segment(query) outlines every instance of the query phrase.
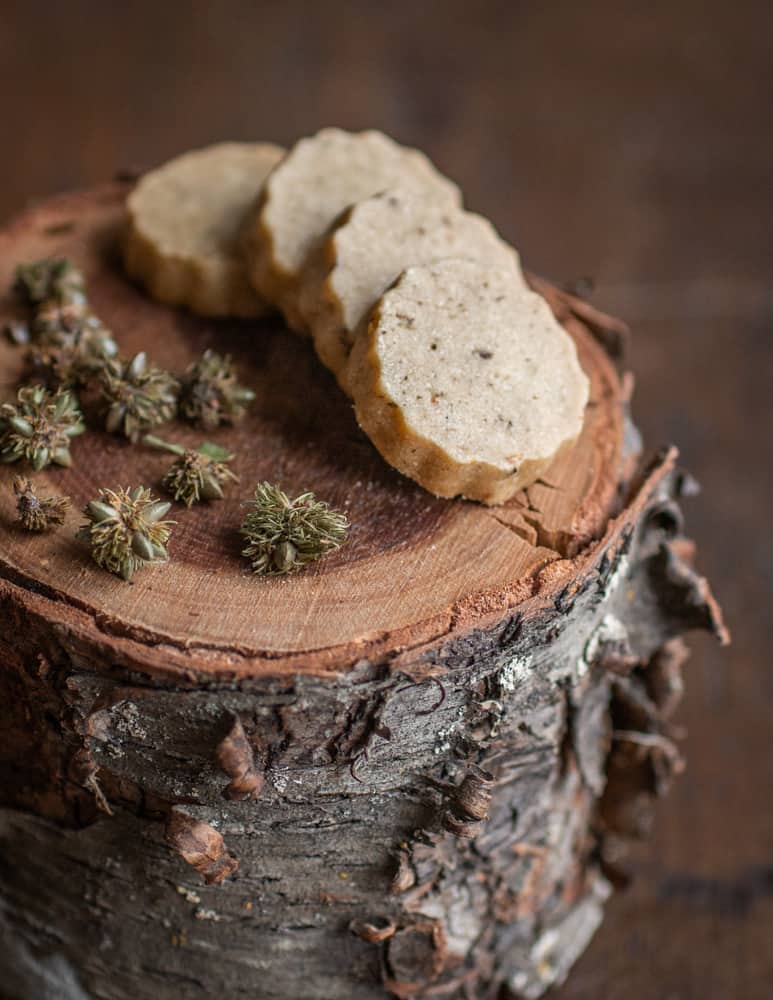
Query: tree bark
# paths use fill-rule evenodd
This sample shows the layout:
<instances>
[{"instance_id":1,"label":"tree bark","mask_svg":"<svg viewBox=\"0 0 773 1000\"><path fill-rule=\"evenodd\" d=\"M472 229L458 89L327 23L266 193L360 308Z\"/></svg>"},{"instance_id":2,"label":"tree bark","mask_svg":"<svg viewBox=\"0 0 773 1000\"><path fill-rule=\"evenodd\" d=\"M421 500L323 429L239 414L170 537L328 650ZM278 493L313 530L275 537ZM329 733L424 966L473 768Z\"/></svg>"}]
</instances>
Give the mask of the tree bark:
<instances>
[{"instance_id":1,"label":"tree bark","mask_svg":"<svg viewBox=\"0 0 773 1000\"><path fill-rule=\"evenodd\" d=\"M300 578L270 583L245 578L224 527L235 506L194 513L179 543L180 568L153 570L133 589L99 574L71 543L13 536L0 556L0 993L11 1000L190 1000L213 996L316 1000L399 997L535 998L562 979L597 927L614 872L608 862L612 839L644 833L653 802L682 765L668 721L681 693L682 632L703 627L726 639L720 614L684 540L678 500L688 487L671 448L644 465L625 408L625 389L597 342L618 351L624 328L579 301L535 280L579 345L595 389L584 438L539 487L499 511L431 499L382 467L351 425L351 414L299 342L268 326L260 345L245 345L252 328L239 328L244 363L269 372L258 388L301 403L288 415L266 407L233 440L252 453L275 449L273 460L293 479L293 461L353 497L353 522L363 528L351 549ZM205 328L228 340L234 324L215 327L149 304L117 275L111 262L124 191L118 188L56 200L21 218L0 241L0 259L6 271L44 244L84 262L102 315L122 340L165 346L178 362L201 346ZM60 480L82 501L106 474L137 470L149 459L96 434L88 462ZM322 398L324 420L311 426L303 412ZM324 469L308 457L311 442L326 455ZM412 580L393 576L401 563L414 566ZM261 618L243 621L251 599ZM371 478L361 498L353 483ZM216 526L220 546L206 548Z\"/></svg>"}]
</instances>

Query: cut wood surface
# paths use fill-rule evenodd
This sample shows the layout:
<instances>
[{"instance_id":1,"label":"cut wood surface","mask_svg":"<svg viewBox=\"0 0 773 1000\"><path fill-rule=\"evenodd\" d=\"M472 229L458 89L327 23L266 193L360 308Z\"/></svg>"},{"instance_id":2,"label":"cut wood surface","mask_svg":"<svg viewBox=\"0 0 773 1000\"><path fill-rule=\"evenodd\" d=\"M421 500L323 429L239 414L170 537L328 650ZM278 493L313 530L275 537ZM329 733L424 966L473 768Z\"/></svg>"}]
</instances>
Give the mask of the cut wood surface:
<instances>
[{"instance_id":1,"label":"cut wood surface","mask_svg":"<svg viewBox=\"0 0 773 1000\"><path fill-rule=\"evenodd\" d=\"M159 433L189 444L210 437L236 453L235 468L242 480L222 502L187 510L177 505L170 563L138 572L130 586L93 565L86 547L72 539L84 505L102 488L142 484L158 489L168 458L97 430L77 440L71 470L48 469L36 477L41 489L69 495L74 502L66 526L55 535L31 536L13 526L12 467L0 468L0 512L5 530L0 562L8 576L57 598L61 611L108 635L165 647L152 657L162 671L179 664L247 673L278 657L294 668L308 670L352 662L372 649L414 645L518 604L540 588L540 574L558 578L567 561L603 532L609 517L618 510L623 457L624 403L619 377L600 339L619 336L620 325L542 282L535 281L577 342L580 359L592 385L583 433L570 452L555 462L540 480L503 507L488 509L473 503L435 499L387 466L357 427L350 404L317 360L309 343L288 333L279 320L209 321L154 303L123 276L118 260L126 187L115 184L91 194L64 195L29 211L0 235L0 323L21 314L9 291L15 265L44 256L64 254L85 270L92 307L112 331L125 354L145 349L158 365L180 372L208 347L234 354L242 380L256 390L257 400L241 426L208 434L182 424L167 425ZM345 548L300 575L276 579L253 579L240 553L241 501L265 478L293 494L308 489L346 512L353 526ZM23 352L5 342L0 347L1 391L10 399L22 371Z\"/></svg>"}]
</instances>

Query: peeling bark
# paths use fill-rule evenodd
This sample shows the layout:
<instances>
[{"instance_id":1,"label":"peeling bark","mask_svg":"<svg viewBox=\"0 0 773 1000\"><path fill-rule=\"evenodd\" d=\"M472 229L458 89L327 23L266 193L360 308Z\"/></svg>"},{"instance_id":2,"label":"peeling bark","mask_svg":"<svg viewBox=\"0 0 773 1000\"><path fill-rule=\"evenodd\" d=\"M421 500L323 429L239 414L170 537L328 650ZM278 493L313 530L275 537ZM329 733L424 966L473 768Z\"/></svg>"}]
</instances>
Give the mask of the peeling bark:
<instances>
[{"instance_id":1,"label":"peeling bark","mask_svg":"<svg viewBox=\"0 0 773 1000\"><path fill-rule=\"evenodd\" d=\"M14 583L0 582L2 759L0 962L9 1000L45 997L122 1000L254 996L269 998L500 997L536 998L564 976L598 924L609 887L608 838L638 834L681 762L669 721L681 691L682 630L700 626L726 638L716 604L689 564L675 505L680 481L669 453L646 471L604 537L572 559L548 565L531 600L478 628L453 631L436 643L363 660L348 672L322 675L265 674L236 684L193 678L186 686L144 675L107 656L108 646L47 625Z\"/></svg>"},{"instance_id":2,"label":"peeling bark","mask_svg":"<svg viewBox=\"0 0 773 1000\"><path fill-rule=\"evenodd\" d=\"M167 843L179 854L181 858L203 877L206 884L219 884L238 870L238 861L228 854L222 835L208 823L188 815L179 808L172 808L166 824L165 835Z\"/></svg>"},{"instance_id":3,"label":"peeling bark","mask_svg":"<svg viewBox=\"0 0 773 1000\"><path fill-rule=\"evenodd\" d=\"M256 770L253 748L248 739L241 722L236 716L227 734L217 747L216 754L217 761L223 771L231 780L222 793L227 799L240 800L259 797L265 782L264 775Z\"/></svg>"}]
</instances>

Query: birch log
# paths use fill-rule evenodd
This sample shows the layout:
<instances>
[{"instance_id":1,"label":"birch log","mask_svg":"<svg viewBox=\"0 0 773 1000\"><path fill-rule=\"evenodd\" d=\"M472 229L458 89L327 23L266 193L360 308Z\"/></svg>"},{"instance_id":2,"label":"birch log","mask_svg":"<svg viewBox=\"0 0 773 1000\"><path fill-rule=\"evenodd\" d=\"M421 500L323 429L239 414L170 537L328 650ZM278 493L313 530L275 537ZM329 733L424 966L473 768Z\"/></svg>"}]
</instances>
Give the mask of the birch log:
<instances>
[{"instance_id":1,"label":"birch log","mask_svg":"<svg viewBox=\"0 0 773 1000\"><path fill-rule=\"evenodd\" d=\"M575 340L593 389L583 436L540 482L500 509L434 499L388 468L357 429L351 409L305 344L273 321L214 323L152 304L121 275L117 253L126 187L115 185L43 202L0 234L0 286L7 289L16 263L65 253L86 270L92 304L127 353L146 348L157 363L180 371L207 347L232 354L258 398L247 422L215 437L235 453L243 487L221 503L179 512L168 565L145 570L129 585L98 570L74 536L79 509L102 486L148 485L158 489L165 457L96 432L74 442L74 467L38 476L39 488L69 494L75 503L67 525L55 535L27 536L14 526L10 470L0 473L0 993L9 1000L198 1000L215 996L291 1000L536 997L563 978L598 926L610 887L609 844L645 831L653 802L683 765L668 721L681 692L682 632L699 627L726 639L721 617L684 536L678 500L691 487L670 448L645 460L627 410L630 380L618 372L625 328L585 303L533 278ZM308 488L348 513L355 528L348 546L300 576L267 580L251 578L239 555L240 500L264 477L292 492ZM1 391L9 396L22 371L19 349L0 346ZM174 440L199 443L195 429L173 427ZM0 303L6 321L16 308L8 294Z\"/></svg>"}]
</instances>

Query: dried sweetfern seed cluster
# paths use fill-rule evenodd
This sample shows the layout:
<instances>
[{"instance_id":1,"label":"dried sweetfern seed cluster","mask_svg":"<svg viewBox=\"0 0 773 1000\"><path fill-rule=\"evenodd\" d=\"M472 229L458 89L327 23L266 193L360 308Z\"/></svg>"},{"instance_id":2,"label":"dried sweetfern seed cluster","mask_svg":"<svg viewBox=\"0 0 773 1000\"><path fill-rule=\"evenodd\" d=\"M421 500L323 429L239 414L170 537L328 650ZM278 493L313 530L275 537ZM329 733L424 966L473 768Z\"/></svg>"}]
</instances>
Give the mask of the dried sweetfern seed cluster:
<instances>
[{"instance_id":1,"label":"dried sweetfern seed cluster","mask_svg":"<svg viewBox=\"0 0 773 1000\"><path fill-rule=\"evenodd\" d=\"M14 328L13 335L16 341L30 345L27 359L32 376L53 387L82 385L101 369L105 361L117 354L117 346L111 333L92 311L86 296L84 275L65 258L48 258L17 268L15 290L31 311L30 326Z\"/></svg>"},{"instance_id":2,"label":"dried sweetfern seed cluster","mask_svg":"<svg viewBox=\"0 0 773 1000\"><path fill-rule=\"evenodd\" d=\"M176 501L183 502L189 507L198 502L222 499L224 495L224 488L227 484L238 482L238 477L227 465L235 456L223 448L210 442L204 442L198 449L186 448L180 445L164 441L152 435L147 435L143 441L153 447L167 451L177 456L165 475L163 481L164 488L171 494Z\"/></svg>"},{"instance_id":3,"label":"dried sweetfern seed cluster","mask_svg":"<svg viewBox=\"0 0 773 1000\"><path fill-rule=\"evenodd\" d=\"M65 258L44 258L37 261L17 267L15 276L14 289L30 308L37 308L45 303L55 301L65 305L78 305L85 301L85 281L82 273Z\"/></svg>"},{"instance_id":4,"label":"dried sweetfern seed cluster","mask_svg":"<svg viewBox=\"0 0 773 1000\"><path fill-rule=\"evenodd\" d=\"M106 408L105 427L111 433L122 433L133 442L137 441L142 433L173 419L177 412L180 384L170 373L149 364L145 352L140 352L130 360L112 360L105 364L100 375L102 397Z\"/></svg>"},{"instance_id":5,"label":"dried sweetfern seed cluster","mask_svg":"<svg viewBox=\"0 0 773 1000\"><path fill-rule=\"evenodd\" d=\"M76 397L69 390L60 389L53 393L42 386L26 386L18 390L16 404L3 404L0 408L0 460L5 463L12 463L24 458L37 471L52 463L62 466L69 466L72 460L70 450L71 440L86 430Z\"/></svg>"},{"instance_id":6,"label":"dried sweetfern seed cluster","mask_svg":"<svg viewBox=\"0 0 773 1000\"><path fill-rule=\"evenodd\" d=\"M146 564L167 560L168 555L166 547L175 521L163 520L172 505L154 497L149 489L139 486L129 490L118 490L100 489L100 499L89 502L83 512L89 521L81 527L77 537L90 544L93 559L101 567L127 580L131 579L134 572Z\"/></svg>"},{"instance_id":7,"label":"dried sweetfern seed cluster","mask_svg":"<svg viewBox=\"0 0 773 1000\"><path fill-rule=\"evenodd\" d=\"M250 562L254 573L261 575L278 575L293 572L340 547L346 539L349 525L345 516L334 510L325 502L317 501L312 492L306 492L292 500L277 486L264 482L257 486L252 500L247 504L249 511L242 524L241 533L249 542L242 553Z\"/></svg>"},{"instance_id":8,"label":"dried sweetfern seed cluster","mask_svg":"<svg viewBox=\"0 0 773 1000\"><path fill-rule=\"evenodd\" d=\"M39 497L35 487L30 480L23 477L15 477L13 486L16 497L18 519L26 530L33 532L43 532L53 527L58 527L64 523L67 511L71 505L69 497L61 496Z\"/></svg>"},{"instance_id":9,"label":"dried sweetfern seed cluster","mask_svg":"<svg viewBox=\"0 0 773 1000\"><path fill-rule=\"evenodd\" d=\"M60 335L34 341L27 354L27 362L31 377L39 380L50 386L80 387L88 383L118 351L111 333L94 317L90 317L74 330L60 331Z\"/></svg>"},{"instance_id":10,"label":"dried sweetfern seed cluster","mask_svg":"<svg viewBox=\"0 0 773 1000\"><path fill-rule=\"evenodd\" d=\"M14 324L8 331L15 343L30 347L27 358L33 377L41 383L20 387L16 403L0 405L0 460L9 463L25 458L37 471L49 464L71 465L70 440L86 430L74 390L97 383L104 407L106 429L136 442L143 433L174 418L178 413L211 429L242 420L256 393L239 383L231 357L207 350L179 381L170 373L150 364L144 351L129 359L120 357L111 333L90 310L83 274L65 258L48 258L17 267L15 290L31 312L30 325ZM280 488L265 482L257 486L241 531L248 543L244 551L256 574L288 574L340 547L347 537L348 521L308 491L291 500ZM166 547L174 522L164 519L171 505L155 498L145 486L128 489L102 489L83 511L88 519L77 535L89 544L94 561L101 567L127 580L144 564L167 560ZM239 480L229 466L235 455L209 441L194 449L168 443L147 433L145 442L176 455L162 482L174 499L187 505L222 498L226 486ZM63 523L70 502L68 497L39 497L31 481L18 476L14 483L19 520L29 531L43 531Z\"/></svg>"},{"instance_id":11,"label":"dried sweetfern seed cluster","mask_svg":"<svg viewBox=\"0 0 773 1000\"><path fill-rule=\"evenodd\" d=\"M213 429L223 424L235 424L243 418L249 405L255 398L255 393L238 382L234 365L230 356L222 356L208 349L200 359L189 368L183 377L180 405L180 413L192 422L200 424L207 429Z\"/></svg>"},{"instance_id":12,"label":"dried sweetfern seed cluster","mask_svg":"<svg viewBox=\"0 0 773 1000\"><path fill-rule=\"evenodd\" d=\"M30 381L40 382L49 387L61 387L73 389L82 383L84 372L80 351L75 344L36 344L27 352L27 359Z\"/></svg>"}]
</instances>

